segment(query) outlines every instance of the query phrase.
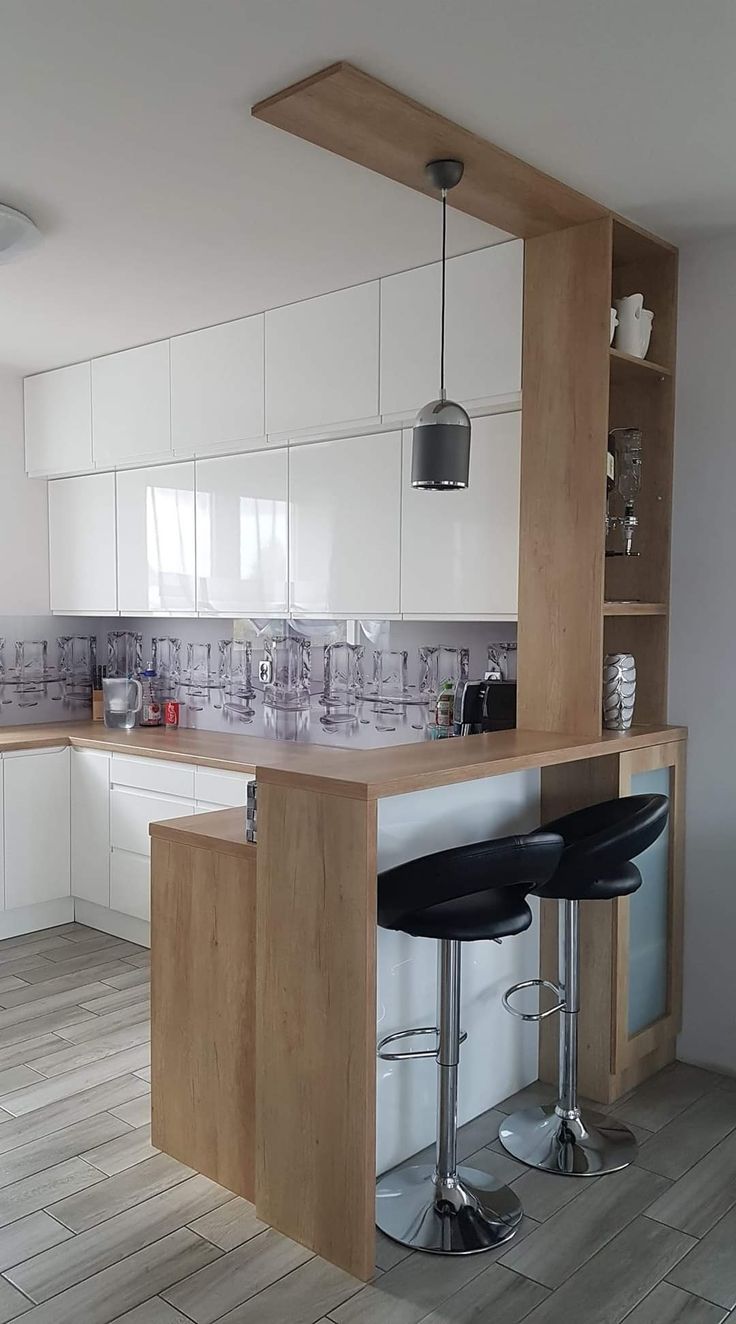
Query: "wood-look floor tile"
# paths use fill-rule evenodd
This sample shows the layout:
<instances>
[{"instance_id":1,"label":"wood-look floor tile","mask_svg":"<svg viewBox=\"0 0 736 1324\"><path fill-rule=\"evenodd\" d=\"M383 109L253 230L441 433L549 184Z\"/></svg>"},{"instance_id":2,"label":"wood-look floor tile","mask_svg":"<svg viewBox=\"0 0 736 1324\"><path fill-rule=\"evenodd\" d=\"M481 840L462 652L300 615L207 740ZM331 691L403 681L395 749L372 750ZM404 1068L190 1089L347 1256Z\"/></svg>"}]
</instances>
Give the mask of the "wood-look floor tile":
<instances>
[{"instance_id":1,"label":"wood-look floor tile","mask_svg":"<svg viewBox=\"0 0 736 1324\"><path fill-rule=\"evenodd\" d=\"M120 1316L111 1324L192 1324L188 1320L160 1297L156 1297L128 1312L124 1316Z\"/></svg>"},{"instance_id":2,"label":"wood-look floor tile","mask_svg":"<svg viewBox=\"0 0 736 1324\"><path fill-rule=\"evenodd\" d=\"M126 1074L135 1072L150 1063L150 1048L147 1043L106 1057L98 1061L49 1079L40 1078L38 1082L26 1088L3 1096L2 1108L16 1116L34 1111L84 1090Z\"/></svg>"},{"instance_id":3,"label":"wood-look floor tile","mask_svg":"<svg viewBox=\"0 0 736 1324\"><path fill-rule=\"evenodd\" d=\"M0 1098L6 1094L10 1094L23 1087L39 1083L43 1076L37 1071L24 1064L0 1070Z\"/></svg>"},{"instance_id":4,"label":"wood-look floor tile","mask_svg":"<svg viewBox=\"0 0 736 1324\"><path fill-rule=\"evenodd\" d=\"M502 1184L512 1184L521 1177L525 1170L522 1166L508 1155L497 1142L493 1144L479 1149L462 1160L463 1165L494 1176Z\"/></svg>"},{"instance_id":5,"label":"wood-look floor tile","mask_svg":"<svg viewBox=\"0 0 736 1324\"><path fill-rule=\"evenodd\" d=\"M685 1110L673 1121L656 1133L640 1148L637 1163L641 1166L673 1179L680 1177L736 1128L736 1093L717 1089L707 1093Z\"/></svg>"},{"instance_id":6,"label":"wood-look floor tile","mask_svg":"<svg viewBox=\"0 0 736 1324\"><path fill-rule=\"evenodd\" d=\"M487 1268L486 1255L478 1255L448 1258L442 1256L414 1253L383 1275L374 1283L368 1284L342 1305L330 1311L330 1318L337 1324L418 1324L434 1309L449 1301L463 1286Z\"/></svg>"},{"instance_id":7,"label":"wood-look floor tile","mask_svg":"<svg viewBox=\"0 0 736 1324\"><path fill-rule=\"evenodd\" d=\"M5 1324L22 1316L30 1309L31 1303L9 1283L4 1279L0 1277L0 1324Z\"/></svg>"},{"instance_id":8,"label":"wood-look floor tile","mask_svg":"<svg viewBox=\"0 0 736 1324\"><path fill-rule=\"evenodd\" d=\"M362 1282L318 1257L314 1257L221 1317L216 1324L287 1324L313 1324L329 1310L335 1309L364 1287Z\"/></svg>"},{"instance_id":9,"label":"wood-look floor tile","mask_svg":"<svg viewBox=\"0 0 736 1324\"><path fill-rule=\"evenodd\" d=\"M124 967L121 962L111 961L102 964L98 963L85 969L65 974L59 974L57 968L52 969L53 977L35 981L26 983L19 989L0 995L0 1005L5 1011L64 993L86 988L89 984L101 984L105 976L119 973Z\"/></svg>"},{"instance_id":10,"label":"wood-look floor tile","mask_svg":"<svg viewBox=\"0 0 736 1324\"><path fill-rule=\"evenodd\" d=\"M680 1287L729 1310L736 1306L736 1208L732 1208L702 1239L676 1267L669 1275L669 1280Z\"/></svg>"},{"instance_id":11,"label":"wood-look floor tile","mask_svg":"<svg viewBox=\"0 0 736 1324\"><path fill-rule=\"evenodd\" d=\"M150 949L143 949L139 955L127 958L130 965L143 967L150 966Z\"/></svg>"},{"instance_id":12,"label":"wood-look floor tile","mask_svg":"<svg viewBox=\"0 0 736 1324\"><path fill-rule=\"evenodd\" d=\"M73 1043L81 1043L91 1039L105 1041L107 1037L115 1032L143 1024L150 1026L150 1010L147 1000L99 1016L83 1010L79 1023L62 1026L57 1031L59 1037Z\"/></svg>"},{"instance_id":13,"label":"wood-look floor tile","mask_svg":"<svg viewBox=\"0 0 736 1324\"><path fill-rule=\"evenodd\" d=\"M563 1321L583 1321L587 1324L619 1324L668 1272L694 1243L693 1239L680 1232L655 1223L646 1217L639 1217L625 1228L528 1316L525 1324L559 1324Z\"/></svg>"},{"instance_id":14,"label":"wood-look floor tile","mask_svg":"<svg viewBox=\"0 0 736 1324\"><path fill-rule=\"evenodd\" d=\"M78 1155L87 1148L92 1148L121 1136L135 1134L126 1123L107 1112L101 1112L59 1130L54 1130L42 1137L0 1156L0 1189L26 1178Z\"/></svg>"},{"instance_id":15,"label":"wood-look floor tile","mask_svg":"<svg viewBox=\"0 0 736 1324\"><path fill-rule=\"evenodd\" d=\"M721 1308L703 1300L665 1281L657 1285L653 1290L625 1319L625 1324L721 1324L726 1318L726 1312Z\"/></svg>"},{"instance_id":16,"label":"wood-look floor tile","mask_svg":"<svg viewBox=\"0 0 736 1324\"><path fill-rule=\"evenodd\" d=\"M52 1012L48 1010L30 1019L22 1018L0 1028L0 1049L13 1047L31 1037L35 1038L51 1032L59 1032L63 1029L98 1019L94 1015L75 1004L65 1004ZM38 1004L32 1004L37 1011ZM0 1017L6 1014L0 1012Z\"/></svg>"},{"instance_id":17,"label":"wood-look floor tile","mask_svg":"<svg viewBox=\"0 0 736 1324\"><path fill-rule=\"evenodd\" d=\"M558 1287L669 1187L667 1179L631 1166L622 1172L610 1174L588 1186L553 1218L542 1224L521 1244L513 1244L510 1250L501 1257L501 1263L550 1288ZM569 1177L570 1182L584 1182L584 1179Z\"/></svg>"},{"instance_id":18,"label":"wood-look floor tile","mask_svg":"<svg viewBox=\"0 0 736 1324\"><path fill-rule=\"evenodd\" d=\"M102 982L94 982L89 984L71 988L48 995L43 986L35 986L36 991L40 988L45 996L36 998L19 1005L0 1011L0 1031L12 1026L34 1021L51 1013L60 1012L69 1007L80 1006L83 999L99 1000L106 987ZM35 1034L38 1030L34 1027L27 1032Z\"/></svg>"},{"instance_id":19,"label":"wood-look floor tile","mask_svg":"<svg viewBox=\"0 0 736 1324\"><path fill-rule=\"evenodd\" d=\"M393 1268L412 1253L409 1248L389 1238L377 1228L376 1231L376 1240L375 1259L376 1267L384 1273Z\"/></svg>"},{"instance_id":20,"label":"wood-look floor tile","mask_svg":"<svg viewBox=\"0 0 736 1324\"><path fill-rule=\"evenodd\" d=\"M554 1102L555 1091L554 1086L540 1081L536 1081L516 1092L496 1105L496 1109L506 1115L525 1109Z\"/></svg>"},{"instance_id":21,"label":"wood-look floor tile","mask_svg":"<svg viewBox=\"0 0 736 1324\"><path fill-rule=\"evenodd\" d=\"M0 1272L4 1272L21 1262L39 1254L71 1238L73 1234L45 1211L37 1211L19 1219L0 1230Z\"/></svg>"},{"instance_id":22,"label":"wood-look floor tile","mask_svg":"<svg viewBox=\"0 0 736 1324\"><path fill-rule=\"evenodd\" d=\"M191 1230L210 1241L224 1251L232 1250L266 1229L267 1225L256 1217L254 1205L241 1197L235 1197L220 1205L211 1212L188 1224Z\"/></svg>"},{"instance_id":23,"label":"wood-look floor tile","mask_svg":"<svg viewBox=\"0 0 736 1324\"><path fill-rule=\"evenodd\" d=\"M4 976L0 976L0 994L23 988L27 986L27 981L21 979L15 975L8 975Z\"/></svg>"},{"instance_id":24,"label":"wood-look floor tile","mask_svg":"<svg viewBox=\"0 0 736 1324\"><path fill-rule=\"evenodd\" d=\"M109 1176L113 1176L134 1166L154 1156L159 1152L151 1145L149 1125L134 1129L128 1129L118 1137L82 1153L83 1159ZM116 1118L122 1128L126 1124Z\"/></svg>"},{"instance_id":25,"label":"wood-look floor tile","mask_svg":"<svg viewBox=\"0 0 736 1324\"><path fill-rule=\"evenodd\" d=\"M119 965L119 969L110 971L111 976L122 975L129 972L130 968L125 965L124 959L127 954L135 950L131 944L121 943L92 951L86 951L82 953L74 952L71 957L59 961L57 953L47 955L54 978L60 978L66 975L106 966ZM24 977L27 982L34 983L39 982L43 977L38 970L28 972Z\"/></svg>"},{"instance_id":26,"label":"wood-look floor tile","mask_svg":"<svg viewBox=\"0 0 736 1324\"><path fill-rule=\"evenodd\" d=\"M109 1324L151 1297L210 1263L222 1254L216 1247L184 1229L175 1232L60 1293L42 1304L30 1307L25 1324Z\"/></svg>"},{"instance_id":27,"label":"wood-look floor tile","mask_svg":"<svg viewBox=\"0 0 736 1324\"><path fill-rule=\"evenodd\" d=\"M88 1038L79 1044L70 1044L60 1039L56 1040L55 1048L45 1056L34 1060L32 1068L43 1076L50 1077L65 1073L133 1047L139 1046L150 1042L150 1026L147 1020L139 1022L132 1026L121 1027L98 1038Z\"/></svg>"},{"instance_id":28,"label":"wood-look floor tile","mask_svg":"<svg viewBox=\"0 0 736 1324\"><path fill-rule=\"evenodd\" d=\"M56 1218L76 1232L84 1231L162 1192L194 1175L193 1170L161 1152L130 1169L103 1180L95 1190L84 1191L56 1204L53 1211Z\"/></svg>"},{"instance_id":29,"label":"wood-look floor tile","mask_svg":"<svg viewBox=\"0 0 736 1324\"><path fill-rule=\"evenodd\" d=\"M525 1168L512 1184L514 1191L520 1200L525 1211L530 1217L541 1223L557 1214L573 1200L591 1189L600 1178L578 1180L563 1176Z\"/></svg>"},{"instance_id":30,"label":"wood-look floor tile","mask_svg":"<svg viewBox=\"0 0 736 1324\"><path fill-rule=\"evenodd\" d=\"M21 953L29 954L57 948L65 949L67 945L67 936L59 933L54 930L42 930L37 932L0 940L0 964L4 963L8 958Z\"/></svg>"},{"instance_id":31,"label":"wood-look floor tile","mask_svg":"<svg viewBox=\"0 0 736 1324\"><path fill-rule=\"evenodd\" d=\"M73 1197L92 1186L107 1180L99 1171L75 1157L26 1178L0 1191L0 1227L13 1222L27 1214L49 1207L69 1196Z\"/></svg>"},{"instance_id":32,"label":"wood-look floor tile","mask_svg":"<svg viewBox=\"0 0 736 1324\"><path fill-rule=\"evenodd\" d=\"M8 1278L36 1302L44 1301L148 1246L204 1215L229 1199L229 1193L203 1176L196 1175L183 1183L115 1216L98 1226L74 1236L73 1240L27 1259L8 1271Z\"/></svg>"},{"instance_id":33,"label":"wood-look floor tile","mask_svg":"<svg viewBox=\"0 0 736 1324\"><path fill-rule=\"evenodd\" d=\"M146 985L150 982L150 970L146 967L129 967L128 971L114 976L104 981L117 990L123 990Z\"/></svg>"},{"instance_id":34,"label":"wood-look floor tile","mask_svg":"<svg viewBox=\"0 0 736 1324\"><path fill-rule=\"evenodd\" d=\"M624 1122L637 1124L656 1132L669 1123L704 1094L717 1087L718 1077L702 1069L677 1062L667 1067L621 1100L610 1109L611 1113Z\"/></svg>"},{"instance_id":35,"label":"wood-look floor tile","mask_svg":"<svg viewBox=\"0 0 736 1324\"><path fill-rule=\"evenodd\" d=\"M28 1064L57 1050L61 1050L68 1045L54 1034L46 1033L33 1038L21 1040L4 1048L0 1049L0 1071L16 1065Z\"/></svg>"},{"instance_id":36,"label":"wood-look floor tile","mask_svg":"<svg viewBox=\"0 0 736 1324\"><path fill-rule=\"evenodd\" d=\"M197 1324L211 1324L310 1258L313 1252L273 1230L269 1229L230 1252L225 1253L217 1262L201 1270L176 1286L161 1292L163 1297Z\"/></svg>"},{"instance_id":37,"label":"wood-look floor tile","mask_svg":"<svg viewBox=\"0 0 736 1324\"><path fill-rule=\"evenodd\" d=\"M703 1237L736 1203L736 1132L732 1132L665 1192L647 1211L650 1217L697 1237Z\"/></svg>"},{"instance_id":38,"label":"wood-look floor tile","mask_svg":"<svg viewBox=\"0 0 736 1324\"><path fill-rule=\"evenodd\" d=\"M549 1294L546 1288L494 1263L461 1289L448 1301L426 1316L421 1324L477 1324L481 1320L491 1321L495 1324L517 1324L546 1299Z\"/></svg>"},{"instance_id":39,"label":"wood-look floor tile","mask_svg":"<svg viewBox=\"0 0 736 1324\"><path fill-rule=\"evenodd\" d=\"M144 1090L137 1097L129 1102L109 1109L115 1116L125 1121L133 1128L137 1129L147 1124L150 1126L151 1116L151 1101L150 1088L137 1077L133 1077Z\"/></svg>"},{"instance_id":40,"label":"wood-look floor tile","mask_svg":"<svg viewBox=\"0 0 736 1324\"><path fill-rule=\"evenodd\" d=\"M137 1077L131 1074L104 1083L30 1113L0 1121L0 1154L4 1154L21 1146L103 1111L116 1111L119 1107L139 1098L143 1094L150 1095L149 1086Z\"/></svg>"},{"instance_id":41,"label":"wood-look floor tile","mask_svg":"<svg viewBox=\"0 0 736 1324\"><path fill-rule=\"evenodd\" d=\"M113 991L108 986L97 985L94 993L79 1003L86 1009L100 1015L126 1007L141 1004L146 1005L150 1000L149 992L146 985L130 989ZM102 995L99 988L103 990Z\"/></svg>"},{"instance_id":42,"label":"wood-look floor tile","mask_svg":"<svg viewBox=\"0 0 736 1324\"><path fill-rule=\"evenodd\" d=\"M150 1065L147 1066L136 1071L135 1074L139 1076L143 1080L150 1083L151 1079L151 1069Z\"/></svg>"}]
</instances>

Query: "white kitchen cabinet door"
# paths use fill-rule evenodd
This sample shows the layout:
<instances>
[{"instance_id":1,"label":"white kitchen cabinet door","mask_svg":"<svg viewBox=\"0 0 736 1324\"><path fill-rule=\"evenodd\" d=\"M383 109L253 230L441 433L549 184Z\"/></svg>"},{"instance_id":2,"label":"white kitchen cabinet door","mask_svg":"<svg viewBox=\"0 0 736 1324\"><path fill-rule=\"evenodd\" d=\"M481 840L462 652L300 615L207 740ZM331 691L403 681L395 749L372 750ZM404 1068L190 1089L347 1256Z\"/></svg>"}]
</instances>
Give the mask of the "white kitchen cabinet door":
<instances>
[{"instance_id":1,"label":"white kitchen cabinet door","mask_svg":"<svg viewBox=\"0 0 736 1324\"><path fill-rule=\"evenodd\" d=\"M469 406L518 394L521 388L521 341L523 286L523 241L508 242L451 259L447 266L446 387L449 396ZM385 278L381 282L381 416L411 418L421 406L439 395L441 270L439 263Z\"/></svg>"},{"instance_id":2,"label":"white kitchen cabinet door","mask_svg":"<svg viewBox=\"0 0 736 1324\"><path fill-rule=\"evenodd\" d=\"M26 470L30 477L77 472L92 469L91 365L86 362L29 377L24 382L25 446Z\"/></svg>"},{"instance_id":3,"label":"white kitchen cabinet door","mask_svg":"<svg viewBox=\"0 0 736 1324\"><path fill-rule=\"evenodd\" d=\"M288 612L288 451L283 447L274 450L196 461L197 514L197 609L201 612L229 616L251 615L282 616Z\"/></svg>"},{"instance_id":4,"label":"white kitchen cabinet door","mask_svg":"<svg viewBox=\"0 0 736 1324\"><path fill-rule=\"evenodd\" d=\"M96 467L110 467L150 459L164 459L171 454L170 398L170 358L168 341L162 341L92 360L93 457Z\"/></svg>"},{"instance_id":5,"label":"white kitchen cabinet door","mask_svg":"<svg viewBox=\"0 0 736 1324\"><path fill-rule=\"evenodd\" d=\"M117 474L117 506L118 598L120 611L125 614L171 614L192 613L195 609L195 522L194 461L124 471Z\"/></svg>"},{"instance_id":6,"label":"white kitchen cabinet door","mask_svg":"<svg viewBox=\"0 0 736 1324\"><path fill-rule=\"evenodd\" d=\"M265 445L264 358L264 315L261 314L171 338L171 386L172 442L174 454L189 455L231 449L250 449Z\"/></svg>"},{"instance_id":7,"label":"white kitchen cabinet door","mask_svg":"<svg viewBox=\"0 0 736 1324\"><path fill-rule=\"evenodd\" d=\"M375 281L266 312L266 429L269 434L285 435L319 431L337 426L378 421L379 281Z\"/></svg>"},{"instance_id":8,"label":"white kitchen cabinet door","mask_svg":"<svg viewBox=\"0 0 736 1324\"><path fill-rule=\"evenodd\" d=\"M111 856L110 899L110 908L114 911L150 922L150 862L149 857L114 849Z\"/></svg>"},{"instance_id":9,"label":"white kitchen cabinet door","mask_svg":"<svg viewBox=\"0 0 736 1324\"><path fill-rule=\"evenodd\" d=\"M101 751L81 749L71 749L71 891L74 896L106 907L110 906L110 755Z\"/></svg>"},{"instance_id":10,"label":"white kitchen cabinet door","mask_svg":"<svg viewBox=\"0 0 736 1324\"><path fill-rule=\"evenodd\" d=\"M152 822L165 821L175 818L191 816L194 811L193 801L170 798L113 785L111 792L111 844L114 850L121 850L143 856L150 856L151 841L148 828Z\"/></svg>"},{"instance_id":11,"label":"white kitchen cabinet door","mask_svg":"<svg viewBox=\"0 0 736 1324\"><path fill-rule=\"evenodd\" d=\"M48 487L50 583L50 602L52 611L65 614L88 613L103 615L117 611L116 528L115 474L105 473L49 481Z\"/></svg>"},{"instance_id":12,"label":"white kitchen cabinet door","mask_svg":"<svg viewBox=\"0 0 736 1324\"><path fill-rule=\"evenodd\" d=\"M502 619L516 616L518 601L519 505L520 486L521 413L515 411L472 420L469 488L462 491L436 492L413 489L410 484L412 433L404 433L401 612L426 618L478 617Z\"/></svg>"},{"instance_id":13,"label":"white kitchen cabinet door","mask_svg":"<svg viewBox=\"0 0 736 1324\"><path fill-rule=\"evenodd\" d=\"M401 433L391 432L300 445L289 449L290 505L291 606L296 613L380 617L399 614L400 609Z\"/></svg>"},{"instance_id":14,"label":"white kitchen cabinet door","mask_svg":"<svg viewBox=\"0 0 736 1324\"><path fill-rule=\"evenodd\" d=\"M5 888L5 908L22 907L70 896L70 750L65 748L7 754L4 758Z\"/></svg>"},{"instance_id":15,"label":"white kitchen cabinet door","mask_svg":"<svg viewBox=\"0 0 736 1324\"><path fill-rule=\"evenodd\" d=\"M4 834L4 760L0 756L0 911L5 908L4 869L5 863Z\"/></svg>"}]
</instances>

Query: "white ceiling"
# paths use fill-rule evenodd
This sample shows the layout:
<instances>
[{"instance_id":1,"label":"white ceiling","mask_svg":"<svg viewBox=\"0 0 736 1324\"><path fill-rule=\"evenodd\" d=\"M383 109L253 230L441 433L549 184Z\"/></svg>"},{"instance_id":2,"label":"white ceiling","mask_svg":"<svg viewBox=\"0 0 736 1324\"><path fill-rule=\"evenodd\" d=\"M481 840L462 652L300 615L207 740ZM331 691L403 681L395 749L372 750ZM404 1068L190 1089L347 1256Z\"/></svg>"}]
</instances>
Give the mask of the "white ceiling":
<instances>
[{"instance_id":1,"label":"white ceiling","mask_svg":"<svg viewBox=\"0 0 736 1324\"><path fill-rule=\"evenodd\" d=\"M675 239L736 225L736 79L736 6L729 0L397 0L0 0L0 201L29 211L45 235L40 250L0 271L0 363L27 372L100 354L427 262L437 256L439 216L433 202L249 118L250 103L338 58L348 59L619 210ZM450 230L454 252L481 246L499 236L481 223L453 212Z\"/></svg>"}]
</instances>

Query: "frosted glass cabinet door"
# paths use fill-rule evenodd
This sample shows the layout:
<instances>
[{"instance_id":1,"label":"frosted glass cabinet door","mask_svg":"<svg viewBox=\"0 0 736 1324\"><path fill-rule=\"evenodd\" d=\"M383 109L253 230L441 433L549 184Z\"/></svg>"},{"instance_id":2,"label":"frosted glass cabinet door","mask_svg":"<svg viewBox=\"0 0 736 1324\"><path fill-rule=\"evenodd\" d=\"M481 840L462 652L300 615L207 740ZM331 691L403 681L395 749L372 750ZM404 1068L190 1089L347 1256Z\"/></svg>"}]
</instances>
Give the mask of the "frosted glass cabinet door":
<instances>
[{"instance_id":1,"label":"frosted glass cabinet door","mask_svg":"<svg viewBox=\"0 0 736 1324\"><path fill-rule=\"evenodd\" d=\"M634 1035L666 1014L668 997L668 966L670 939L670 833L667 829L657 840L635 860L642 877L642 887L630 897L629 905L628 992L628 1034ZM631 795L671 794L670 768L666 767L633 773L630 780Z\"/></svg>"},{"instance_id":2,"label":"frosted glass cabinet door","mask_svg":"<svg viewBox=\"0 0 736 1324\"><path fill-rule=\"evenodd\" d=\"M195 611L195 524L194 461L123 471L117 474L118 597L120 611L126 614L177 614Z\"/></svg>"},{"instance_id":3,"label":"frosted glass cabinet door","mask_svg":"<svg viewBox=\"0 0 736 1324\"><path fill-rule=\"evenodd\" d=\"M265 445L264 402L264 316L260 314L176 337L171 340L171 386L172 442L174 455L188 455L227 449L246 449L255 444Z\"/></svg>"},{"instance_id":4,"label":"frosted glass cabinet door","mask_svg":"<svg viewBox=\"0 0 736 1324\"><path fill-rule=\"evenodd\" d=\"M521 390L521 342L523 279L523 244L520 239L450 259L447 269L447 391L451 397L471 406L475 402L513 395ZM381 280L381 414L411 418L424 403L438 394L440 334L440 265L436 263Z\"/></svg>"},{"instance_id":5,"label":"frosted glass cabinet door","mask_svg":"<svg viewBox=\"0 0 736 1324\"><path fill-rule=\"evenodd\" d=\"M115 516L115 474L105 473L49 481L48 487L50 590L50 604L53 612L69 614L80 613L106 614L117 611Z\"/></svg>"},{"instance_id":6,"label":"frosted glass cabinet door","mask_svg":"<svg viewBox=\"0 0 736 1324\"><path fill-rule=\"evenodd\" d=\"M379 281L375 281L266 312L266 427L269 434L313 431L342 424L370 421L378 418L379 293Z\"/></svg>"},{"instance_id":7,"label":"frosted glass cabinet door","mask_svg":"<svg viewBox=\"0 0 736 1324\"><path fill-rule=\"evenodd\" d=\"M290 491L291 607L300 614L344 614L371 618L399 614L399 595L401 456L401 433L392 432L295 446L289 449Z\"/></svg>"},{"instance_id":8,"label":"frosted glass cabinet door","mask_svg":"<svg viewBox=\"0 0 736 1324\"><path fill-rule=\"evenodd\" d=\"M286 448L196 461L197 504L197 607L198 611L229 616L250 614L284 616L288 610L288 461Z\"/></svg>"},{"instance_id":9,"label":"frosted glass cabinet door","mask_svg":"<svg viewBox=\"0 0 736 1324\"><path fill-rule=\"evenodd\" d=\"M408 429L404 435L402 497L402 612L416 616L480 616L500 619L516 616L518 601L519 508L521 415L517 412L472 420L469 488L446 493L413 489L410 484L412 435Z\"/></svg>"}]
</instances>

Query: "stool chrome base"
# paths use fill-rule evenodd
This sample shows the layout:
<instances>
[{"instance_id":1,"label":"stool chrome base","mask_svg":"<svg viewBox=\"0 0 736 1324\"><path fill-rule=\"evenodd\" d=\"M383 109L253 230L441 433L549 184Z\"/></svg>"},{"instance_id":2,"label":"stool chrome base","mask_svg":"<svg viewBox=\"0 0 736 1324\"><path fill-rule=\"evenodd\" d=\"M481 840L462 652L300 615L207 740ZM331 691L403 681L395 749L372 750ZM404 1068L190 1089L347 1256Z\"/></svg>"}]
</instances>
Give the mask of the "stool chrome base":
<instances>
[{"instance_id":1,"label":"stool chrome base","mask_svg":"<svg viewBox=\"0 0 736 1324\"><path fill-rule=\"evenodd\" d=\"M552 1105L520 1111L509 1116L499 1129L499 1138L505 1149L515 1158L526 1165L549 1172L580 1177L594 1176L617 1171L629 1165L636 1157L637 1141L629 1129L610 1118L594 1112L587 1112L567 1117Z\"/></svg>"},{"instance_id":2,"label":"stool chrome base","mask_svg":"<svg viewBox=\"0 0 736 1324\"><path fill-rule=\"evenodd\" d=\"M377 1183L376 1222L379 1229L392 1239L419 1251L468 1255L485 1251L510 1239L522 1218L522 1207L515 1194L488 1173L461 1165L452 1179L439 1180L434 1164L428 1164L399 1168L381 1177Z\"/></svg>"}]
</instances>

